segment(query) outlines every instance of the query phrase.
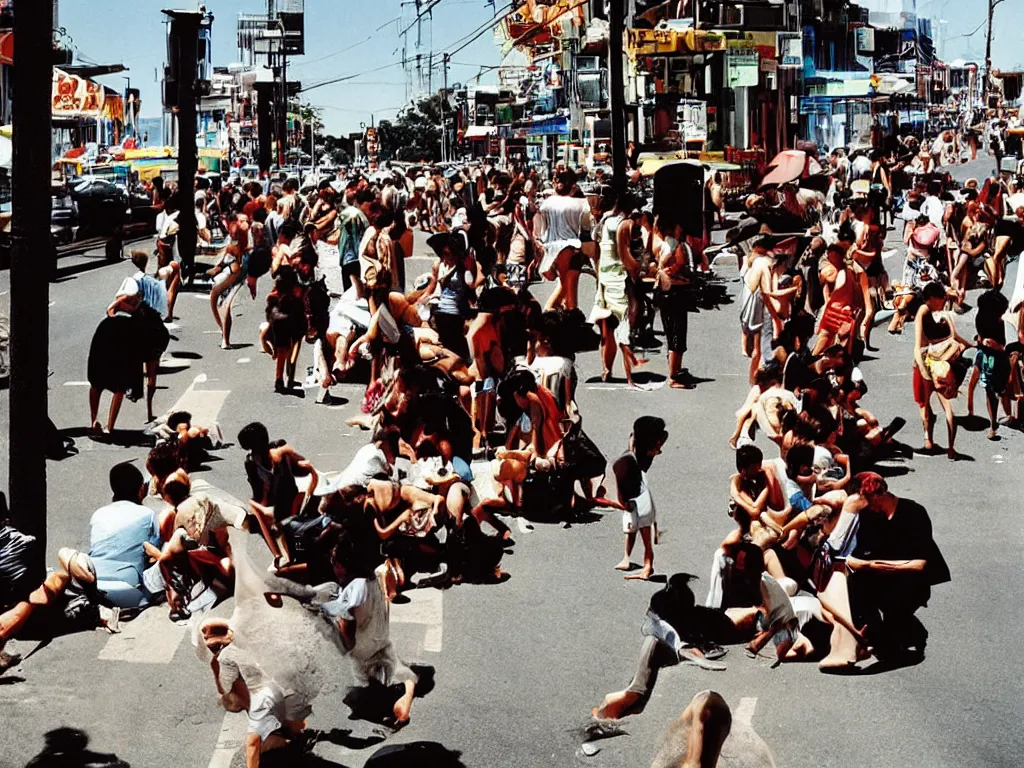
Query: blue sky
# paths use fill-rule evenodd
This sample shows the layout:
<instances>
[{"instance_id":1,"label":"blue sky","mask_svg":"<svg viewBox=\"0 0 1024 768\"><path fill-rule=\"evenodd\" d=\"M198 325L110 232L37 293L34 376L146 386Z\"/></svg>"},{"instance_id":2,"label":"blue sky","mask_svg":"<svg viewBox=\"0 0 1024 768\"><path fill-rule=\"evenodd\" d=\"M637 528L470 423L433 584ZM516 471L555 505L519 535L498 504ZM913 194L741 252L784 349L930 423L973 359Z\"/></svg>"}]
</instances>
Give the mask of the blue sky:
<instances>
[{"instance_id":1,"label":"blue sky","mask_svg":"<svg viewBox=\"0 0 1024 768\"><path fill-rule=\"evenodd\" d=\"M306 0L306 55L289 60L289 79L309 84L351 74L368 73L345 83L322 87L303 94L303 99L321 107L328 132L339 133L358 130L361 122L369 124L371 113L378 119L393 118L405 100L406 87L401 62L402 42L398 32L405 26L394 20L405 12L407 23L414 16L412 4L403 6L400 0ZM129 67L132 87L142 90L143 116L160 115L159 79L165 56L165 30L161 8L194 8L193 0L61 0L59 22L71 37L78 57L91 62L124 64ZM431 48L431 25L434 52L440 52L479 28L495 15L487 0L442 0L433 13L433 24L422 24L422 48L424 61ZM238 59L235 32L237 14L266 12L266 0L207 0L207 9L214 14L214 65L223 67ZM489 27L478 40L452 56L448 83L464 82L480 73L480 65L493 66L500 59ZM127 83L118 75L101 79L111 87L122 91ZM441 84L441 69L438 63L431 86L436 90ZM414 55L415 27L408 34L409 54ZM493 82L493 72L487 72L480 82ZM494 0L501 9L508 0Z\"/></svg>"},{"instance_id":2,"label":"blue sky","mask_svg":"<svg viewBox=\"0 0 1024 768\"><path fill-rule=\"evenodd\" d=\"M306 0L306 56L292 60L289 79L300 79L306 84L352 74L366 73L347 82L310 91L303 98L321 107L329 133L356 131L370 116L392 118L405 101L405 79L401 66L400 22L394 20L404 12L408 20L412 7L395 0ZM132 85L142 91L144 117L160 114L159 73L162 68L165 48L162 7L188 7L191 0L61 0L60 23L72 38L79 57L93 62L126 64L131 70ZM939 51L947 61L962 57L982 62L984 55L984 27L966 38L985 18L986 0L918 0L918 15L947 19L947 24L935 26ZM441 0L433 13L433 25L422 24L422 51L443 51L485 24L495 13L487 0ZM266 10L265 0L208 0L207 7L214 15L214 63L222 67L236 60L235 23L238 12L257 13ZM1024 69L1024 36L1016 15L1024 0L1007 0L997 8L993 47L993 65L1007 69ZM489 28L478 40L454 55L449 82L464 82L479 74L481 65L493 66L499 59ZM104 81L120 91L125 86L124 80L114 76ZM433 89L440 86L440 67L434 72ZM413 53L415 28L408 36L409 52ZM500 10L508 0L494 0ZM480 82L493 81L489 72Z\"/></svg>"}]
</instances>

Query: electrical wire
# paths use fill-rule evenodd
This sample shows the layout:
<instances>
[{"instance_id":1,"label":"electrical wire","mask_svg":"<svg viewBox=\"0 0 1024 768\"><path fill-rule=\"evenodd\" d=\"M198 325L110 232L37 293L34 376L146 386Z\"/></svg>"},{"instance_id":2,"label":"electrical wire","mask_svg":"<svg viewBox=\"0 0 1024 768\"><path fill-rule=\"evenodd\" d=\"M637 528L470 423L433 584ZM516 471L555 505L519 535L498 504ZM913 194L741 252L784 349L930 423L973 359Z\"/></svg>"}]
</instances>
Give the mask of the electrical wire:
<instances>
[{"instance_id":1,"label":"electrical wire","mask_svg":"<svg viewBox=\"0 0 1024 768\"><path fill-rule=\"evenodd\" d=\"M348 81L356 79L365 75L400 66L402 66L402 62L398 61L389 64L361 72L342 76L314 83L310 85L302 87L299 92L307 92L325 86Z\"/></svg>"}]
</instances>

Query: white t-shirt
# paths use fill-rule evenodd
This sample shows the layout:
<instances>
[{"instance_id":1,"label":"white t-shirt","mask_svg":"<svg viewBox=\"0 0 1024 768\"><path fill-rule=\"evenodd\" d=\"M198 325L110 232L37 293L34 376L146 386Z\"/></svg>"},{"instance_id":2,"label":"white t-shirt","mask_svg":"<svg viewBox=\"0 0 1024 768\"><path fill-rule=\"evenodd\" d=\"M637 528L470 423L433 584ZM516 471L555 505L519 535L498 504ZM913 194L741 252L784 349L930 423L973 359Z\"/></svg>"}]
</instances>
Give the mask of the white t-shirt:
<instances>
[{"instance_id":1,"label":"white t-shirt","mask_svg":"<svg viewBox=\"0 0 1024 768\"><path fill-rule=\"evenodd\" d=\"M570 240L578 240L584 227L590 229L590 207L586 199L555 195L546 200L539 209L543 215L545 227L545 243Z\"/></svg>"},{"instance_id":2,"label":"white t-shirt","mask_svg":"<svg viewBox=\"0 0 1024 768\"><path fill-rule=\"evenodd\" d=\"M158 237L164 239L177 235L179 230L178 219L179 212L169 214L165 211L161 211L157 218L156 225Z\"/></svg>"}]
</instances>

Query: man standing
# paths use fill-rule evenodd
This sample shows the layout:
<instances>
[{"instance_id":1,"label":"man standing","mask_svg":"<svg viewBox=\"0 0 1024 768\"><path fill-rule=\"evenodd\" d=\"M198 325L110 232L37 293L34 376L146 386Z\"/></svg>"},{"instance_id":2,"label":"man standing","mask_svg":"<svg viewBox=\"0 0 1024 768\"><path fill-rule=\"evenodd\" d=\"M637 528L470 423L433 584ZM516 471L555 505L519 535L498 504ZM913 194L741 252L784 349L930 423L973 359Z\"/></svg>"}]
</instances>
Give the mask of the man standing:
<instances>
[{"instance_id":1,"label":"man standing","mask_svg":"<svg viewBox=\"0 0 1024 768\"><path fill-rule=\"evenodd\" d=\"M855 477L867 506L861 513L856 548L846 564L850 571L849 588L852 612L856 626L867 625L867 636L875 656L881 659L897 655L923 656L928 634L914 613L929 602L931 586L948 582L951 577L948 567L933 539L931 522L926 510L914 501L897 497L889 491L886 481L876 473L864 472Z\"/></svg>"}]
</instances>

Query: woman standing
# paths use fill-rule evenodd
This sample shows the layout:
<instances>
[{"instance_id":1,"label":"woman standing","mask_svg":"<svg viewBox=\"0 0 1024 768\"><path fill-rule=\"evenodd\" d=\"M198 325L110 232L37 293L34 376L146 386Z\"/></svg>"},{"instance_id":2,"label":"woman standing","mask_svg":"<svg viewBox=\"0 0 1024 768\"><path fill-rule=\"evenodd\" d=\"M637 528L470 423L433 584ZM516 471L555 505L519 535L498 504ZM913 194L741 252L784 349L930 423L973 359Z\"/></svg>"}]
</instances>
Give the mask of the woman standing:
<instances>
[{"instance_id":1,"label":"woman standing","mask_svg":"<svg viewBox=\"0 0 1024 768\"><path fill-rule=\"evenodd\" d=\"M431 279L423 294L423 298L428 298L437 294L437 301L433 311L433 321L443 346L468 361L470 357L465 331L465 322L470 310L470 300L476 287L483 282L483 276L474 259L466 253L465 239L460 232L450 233L439 233L428 239L427 244L434 250L438 257L433 266Z\"/></svg>"},{"instance_id":2,"label":"woman standing","mask_svg":"<svg viewBox=\"0 0 1024 768\"><path fill-rule=\"evenodd\" d=\"M274 391L278 393L285 393L293 387L295 382L295 371L301 342L306 333L306 314L303 299L303 288L298 280L294 269L288 265L283 265L278 269L273 291L267 296L266 316L269 327L269 339L273 347L276 366ZM287 364L288 383L284 379Z\"/></svg>"},{"instance_id":3,"label":"woman standing","mask_svg":"<svg viewBox=\"0 0 1024 768\"><path fill-rule=\"evenodd\" d=\"M638 273L638 265L630 250L632 223L630 216L635 206L632 195L624 192L616 201L612 209L601 222L598 229L599 233L600 254L597 278L597 291L590 321L599 325L601 332L602 370L602 381L609 381L618 346L622 348L624 369L627 384L633 387L632 368L644 362L636 358L629 346L630 338L629 312L630 308L629 280Z\"/></svg>"},{"instance_id":4,"label":"woman standing","mask_svg":"<svg viewBox=\"0 0 1024 768\"><path fill-rule=\"evenodd\" d=\"M945 414L949 444L946 455L952 462L958 459L955 449L956 424L951 401L956 397L958 382L949 380L952 374L950 367L970 344L958 335L954 326L951 313L945 313L944 318L937 315L944 310L947 297L945 287L937 282L928 282L921 291L922 304L915 317L915 333L913 383L914 398L920 409L925 435L924 450L929 451L934 449L933 435L934 415L930 406L931 394L936 394Z\"/></svg>"},{"instance_id":5,"label":"woman standing","mask_svg":"<svg viewBox=\"0 0 1024 768\"><path fill-rule=\"evenodd\" d=\"M90 434L94 437L113 432L125 394L134 402L141 398L143 365L153 359L158 360L169 339L169 334L156 314L154 323L146 312L139 283L133 278L126 278L93 336L88 357L88 367L90 422ZM97 418L101 395L105 390L112 393L106 429L102 428ZM152 386L155 391L156 365L152 369ZM157 329L157 324L162 332L162 341Z\"/></svg>"},{"instance_id":6,"label":"woman standing","mask_svg":"<svg viewBox=\"0 0 1024 768\"><path fill-rule=\"evenodd\" d=\"M659 240L657 254L657 271L655 281L655 302L660 311L667 346L670 388L691 389L690 385L681 380L683 355L686 350L688 323L688 311L684 287L690 283L690 254L688 245L679 241L682 226L662 215L657 217L654 226Z\"/></svg>"},{"instance_id":7,"label":"woman standing","mask_svg":"<svg viewBox=\"0 0 1024 768\"><path fill-rule=\"evenodd\" d=\"M222 334L221 349L231 350L230 335L232 322L231 309L235 297L246 280L248 273L250 231L248 222L243 214L229 214L227 226L231 241L221 258L207 273L213 280L210 296L210 306L216 323ZM253 225L259 229L253 231L256 239L262 238L262 225ZM255 299L255 282L249 287Z\"/></svg>"}]
</instances>

